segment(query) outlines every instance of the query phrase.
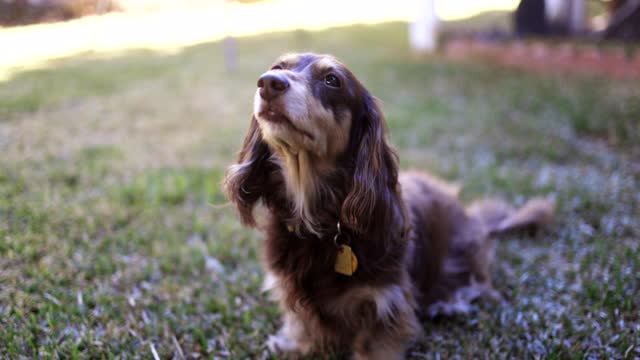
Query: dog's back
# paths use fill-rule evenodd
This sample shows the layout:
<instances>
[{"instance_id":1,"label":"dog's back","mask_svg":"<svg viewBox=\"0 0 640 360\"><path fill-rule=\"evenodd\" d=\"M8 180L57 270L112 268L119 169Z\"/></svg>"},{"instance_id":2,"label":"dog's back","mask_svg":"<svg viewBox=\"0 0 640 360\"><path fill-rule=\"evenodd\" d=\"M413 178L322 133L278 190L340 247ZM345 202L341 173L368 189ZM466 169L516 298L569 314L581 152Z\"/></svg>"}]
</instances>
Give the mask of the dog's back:
<instances>
[{"instance_id":1,"label":"dog's back","mask_svg":"<svg viewBox=\"0 0 640 360\"><path fill-rule=\"evenodd\" d=\"M416 298L423 314L433 317L439 314L450 315L456 313L464 313L470 310L470 302L481 296L499 300L500 294L492 288L489 268L494 254L494 237L505 232L522 229L534 229L551 222L553 207L549 201L541 199L532 200L518 210L499 200L484 200L476 202L465 208L458 199L458 188L425 173L409 172L400 174L399 181L402 188L403 197L411 222L411 230L408 256L409 268L416 291Z\"/></svg>"}]
</instances>

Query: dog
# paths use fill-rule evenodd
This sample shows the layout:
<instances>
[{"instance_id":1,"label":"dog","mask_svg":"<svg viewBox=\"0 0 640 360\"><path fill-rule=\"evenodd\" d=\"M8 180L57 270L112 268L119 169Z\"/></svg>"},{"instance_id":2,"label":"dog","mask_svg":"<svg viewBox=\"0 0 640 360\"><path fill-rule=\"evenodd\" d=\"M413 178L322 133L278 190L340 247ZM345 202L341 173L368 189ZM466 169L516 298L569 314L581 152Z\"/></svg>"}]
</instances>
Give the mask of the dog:
<instances>
[{"instance_id":1,"label":"dog","mask_svg":"<svg viewBox=\"0 0 640 360\"><path fill-rule=\"evenodd\" d=\"M407 348L421 333L420 319L440 314L449 315L469 312L472 301L481 296L500 300L500 295L492 286L489 268L493 257L495 236L514 230L545 226L552 220L552 202L535 198L517 210L499 200L483 200L464 207L457 198L457 189L434 176L419 172L399 172L397 155L388 142L386 124L380 105L348 68L332 56L306 53L284 55L258 79L252 118L236 163L228 168L224 181L225 194L235 206L244 225L264 231L263 260L266 273L264 287L279 304L283 313L283 326L266 341L269 351L296 356L326 354L330 352L349 353L356 359L402 359ZM253 210L259 202L264 205L264 216L257 222Z\"/></svg>"}]
</instances>

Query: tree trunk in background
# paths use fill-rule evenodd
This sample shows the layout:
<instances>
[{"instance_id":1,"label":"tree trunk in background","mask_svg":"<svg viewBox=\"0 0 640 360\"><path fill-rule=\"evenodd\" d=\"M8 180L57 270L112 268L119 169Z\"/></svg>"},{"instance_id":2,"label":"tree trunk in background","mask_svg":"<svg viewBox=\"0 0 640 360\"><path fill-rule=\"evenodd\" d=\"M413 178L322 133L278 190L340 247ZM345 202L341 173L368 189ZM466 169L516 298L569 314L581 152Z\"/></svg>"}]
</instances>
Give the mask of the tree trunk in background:
<instances>
[{"instance_id":1,"label":"tree trunk in background","mask_svg":"<svg viewBox=\"0 0 640 360\"><path fill-rule=\"evenodd\" d=\"M549 25L546 16L546 5L545 0L521 0L518 7L515 12L514 17L515 32L517 36L543 36L548 34L549 30Z\"/></svg>"}]
</instances>

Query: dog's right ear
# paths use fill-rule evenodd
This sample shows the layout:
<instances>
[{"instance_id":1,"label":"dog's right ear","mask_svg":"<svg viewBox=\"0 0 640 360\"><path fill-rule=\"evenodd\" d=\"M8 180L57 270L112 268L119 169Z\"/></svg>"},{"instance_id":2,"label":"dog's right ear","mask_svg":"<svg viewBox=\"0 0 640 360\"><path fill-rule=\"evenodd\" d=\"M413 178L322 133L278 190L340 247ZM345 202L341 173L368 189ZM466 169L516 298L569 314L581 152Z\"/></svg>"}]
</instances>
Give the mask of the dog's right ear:
<instances>
[{"instance_id":1,"label":"dog's right ear","mask_svg":"<svg viewBox=\"0 0 640 360\"><path fill-rule=\"evenodd\" d=\"M344 225L360 234L366 234L373 227L377 227L377 230L389 229L388 221L393 221L394 205L397 201L397 192L398 162L396 153L388 144L386 138L386 126L383 113L376 99L367 92L365 92L361 113L356 124L352 129L352 142L354 158L354 170L352 188L345 198L341 211L341 219Z\"/></svg>"},{"instance_id":2,"label":"dog's right ear","mask_svg":"<svg viewBox=\"0 0 640 360\"><path fill-rule=\"evenodd\" d=\"M237 163L229 167L226 172L224 182L224 189L227 197L238 209L242 223L248 226L255 226L255 220L253 214L253 209L264 193L264 187L266 186L269 174L268 164L268 160L271 155L268 145L264 142L262 136L257 120L254 115L250 123L249 129L241 149L239 153Z\"/></svg>"}]
</instances>

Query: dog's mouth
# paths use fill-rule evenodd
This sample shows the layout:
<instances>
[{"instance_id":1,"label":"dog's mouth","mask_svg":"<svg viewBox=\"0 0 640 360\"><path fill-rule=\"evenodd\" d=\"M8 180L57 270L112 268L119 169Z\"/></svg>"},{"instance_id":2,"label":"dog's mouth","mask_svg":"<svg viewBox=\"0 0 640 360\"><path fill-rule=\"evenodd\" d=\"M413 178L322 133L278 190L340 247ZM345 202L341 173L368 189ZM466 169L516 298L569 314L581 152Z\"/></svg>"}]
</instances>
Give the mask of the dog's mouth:
<instances>
[{"instance_id":1,"label":"dog's mouth","mask_svg":"<svg viewBox=\"0 0 640 360\"><path fill-rule=\"evenodd\" d=\"M258 114L260 118L268 122L275 123L285 123L291 125L292 125L290 119L281 112L274 109L270 107L268 107L264 110L263 110Z\"/></svg>"},{"instance_id":2,"label":"dog's mouth","mask_svg":"<svg viewBox=\"0 0 640 360\"><path fill-rule=\"evenodd\" d=\"M296 126L291 120L291 119L278 109L268 105L262 110L258 113L258 117L268 123L284 125L293 130L313 140L314 136L307 131Z\"/></svg>"}]
</instances>

